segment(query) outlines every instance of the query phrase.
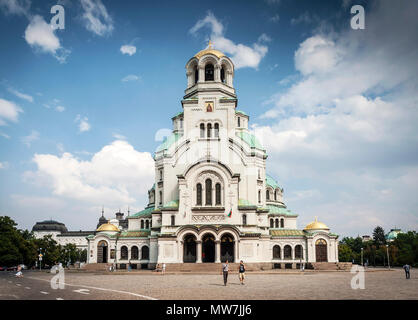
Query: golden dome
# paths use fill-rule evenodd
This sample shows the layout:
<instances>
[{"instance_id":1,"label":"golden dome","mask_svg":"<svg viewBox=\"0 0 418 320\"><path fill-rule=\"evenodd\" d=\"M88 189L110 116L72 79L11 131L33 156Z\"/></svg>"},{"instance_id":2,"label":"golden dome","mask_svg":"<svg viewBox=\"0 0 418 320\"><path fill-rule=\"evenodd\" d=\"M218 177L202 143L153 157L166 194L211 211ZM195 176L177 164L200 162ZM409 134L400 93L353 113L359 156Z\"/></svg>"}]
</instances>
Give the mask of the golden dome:
<instances>
[{"instance_id":1,"label":"golden dome","mask_svg":"<svg viewBox=\"0 0 418 320\"><path fill-rule=\"evenodd\" d=\"M304 230L329 230L329 227L325 224L321 222L317 221L317 217L315 217L315 221L310 223L306 226Z\"/></svg>"},{"instance_id":2,"label":"golden dome","mask_svg":"<svg viewBox=\"0 0 418 320\"><path fill-rule=\"evenodd\" d=\"M225 56L225 54L215 49L213 49L211 40L208 45L208 46L206 49L202 50L195 55L196 58L199 59L204 55L208 54L212 54L220 58L224 56Z\"/></svg>"},{"instance_id":3,"label":"golden dome","mask_svg":"<svg viewBox=\"0 0 418 320\"><path fill-rule=\"evenodd\" d=\"M117 227L109 222L108 222L104 224L102 224L99 228L98 227L96 231L99 232L104 231L108 231L119 232L119 231L118 227Z\"/></svg>"}]
</instances>

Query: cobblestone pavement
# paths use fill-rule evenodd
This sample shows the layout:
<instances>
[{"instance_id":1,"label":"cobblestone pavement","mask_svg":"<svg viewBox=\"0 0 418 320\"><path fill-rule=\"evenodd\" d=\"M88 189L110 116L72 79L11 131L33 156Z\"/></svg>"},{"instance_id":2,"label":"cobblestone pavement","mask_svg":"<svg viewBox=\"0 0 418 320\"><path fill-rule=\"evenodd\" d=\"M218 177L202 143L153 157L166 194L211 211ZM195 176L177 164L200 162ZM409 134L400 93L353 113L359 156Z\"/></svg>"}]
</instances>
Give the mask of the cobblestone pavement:
<instances>
[{"instance_id":1,"label":"cobblestone pavement","mask_svg":"<svg viewBox=\"0 0 418 320\"><path fill-rule=\"evenodd\" d=\"M62 290L52 290L48 281L54 276L45 272L25 271L25 278L14 278L12 273L4 272L0 273L0 299L119 299L162 299L187 300L204 299L208 300L217 299L223 300L232 299L244 300L260 299L264 300L297 299L418 299L418 273L412 270L411 279L406 280L402 268L390 271L374 271L365 273L365 289L352 290L350 285L353 275L349 272L316 272L294 273L248 273L245 285L240 285L237 273L229 274L229 281L227 287L223 286L222 276L215 274L170 274L162 275L149 272L127 274L65 273L66 288Z\"/></svg>"}]
</instances>

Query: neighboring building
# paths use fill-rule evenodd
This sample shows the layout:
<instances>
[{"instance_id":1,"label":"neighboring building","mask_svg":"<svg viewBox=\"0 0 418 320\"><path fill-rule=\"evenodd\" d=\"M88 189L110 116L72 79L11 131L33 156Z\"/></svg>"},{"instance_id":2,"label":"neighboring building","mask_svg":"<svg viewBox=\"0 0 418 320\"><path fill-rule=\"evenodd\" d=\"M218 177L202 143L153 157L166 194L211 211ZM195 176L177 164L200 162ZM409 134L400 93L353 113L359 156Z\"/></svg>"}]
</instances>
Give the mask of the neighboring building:
<instances>
[{"instance_id":1,"label":"neighboring building","mask_svg":"<svg viewBox=\"0 0 418 320\"><path fill-rule=\"evenodd\" d=\"M385 236L386 240L386 241L391 242L395 240L397 238L398 234L403 233L401 229L398 229L394 228L396 229L391 229L389 233Z\"/></svg>"},{"instance_id":2,"label":"neighboring building","mask_svg":"<svg viewBox=\"0 0 418 320\"><path fill-rule=\"evenodd\" d=\"M369 235L363 235L362 237L362 241L365 242L367 242L372 240L372 237Z\"/></svg>"},{"instance_id":3,"label":"neighboring building","mask_svg":"<svg viewBox=\"0 0 418 320\"><path fill-rule=\"evenodd\" d=\"M328 226L316 220L302 230L297 227L297 215L288 209L283 200L283 188L266 171L267 152L249 129L249 115L236 109L238 101L233 84L234 66L231 60L221 52L210 47L194 55L186 64L187 86L181 103L183 110L172 117L173 132L155 151L155 183L149 191L149 201L145 209L127 218L127 228L118 218L99 225L96 233L88 236L88 263L116 263L123 267L129 262L136 267L154 268L157 263L206 263L226 261L237 262L242 259L248 264L252 263L269 268L276 266L296 267L297 262L338 262L338 236L330 232Z\"/></svg>"}]
</instances>

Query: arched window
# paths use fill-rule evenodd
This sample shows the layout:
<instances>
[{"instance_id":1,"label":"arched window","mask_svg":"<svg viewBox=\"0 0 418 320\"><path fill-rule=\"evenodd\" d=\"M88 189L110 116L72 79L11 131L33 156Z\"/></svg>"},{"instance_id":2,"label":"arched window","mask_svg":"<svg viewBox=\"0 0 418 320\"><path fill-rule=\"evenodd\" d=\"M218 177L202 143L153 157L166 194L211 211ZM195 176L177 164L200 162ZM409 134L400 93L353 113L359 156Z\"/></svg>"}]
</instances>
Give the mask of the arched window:
<instances>
[{"instance_id":1,"label":"arched window","mask_svg":"<svg viewBox=\"0 0 418 320\"><path fill-rule=\"evenodd\" d=\"M162 191L159 191L159 204L162 205Z\"/></svg>"},{"instance_id":2,"label":"arched window","mask_svg":"<svg viewBox=\"0 0 418 320\"><path fill-rule=\"evenodd\" d=\"M274 228L274 219L270 219L270 228Z\"/></svg>"},{"instance_id":3,"label":"arched window","mask_svg":"<svg viewBox=\"0 0 418 320\"><path fill-rule=\"evenodd\" d=\"M276 218L275 221L275 228L279 228L279 219Z\"/></svg>"},{"instance_id":4,"label":"arched window","mask_svg":"<svg viewBox=\"0 0 418 320\"><path fill-rule=\"evenodd\" d=\"M205 182L205 192L206 200L205 205L212 205L212 181L209 179L208 178Z\"/></svg>"},{"instance_id":5,"label":"arched window","mask_svg":"<svg viewBox=\"0 0 418 320\"><path fill-rule=\"evenodd\" d=\"M144 260L148 260L149 258L149 250L148 246L143 246L141 249L141 259Z\"/></svg>"},{"instance_id":6,"label":"arched window","mask_svg":"<svg viewBox=\"0 0 418 320\"><path fill-rule=\"evenodd\" d=\"M149 227L152 228L152 219L150 219L150 222Z\"/></svg>"},{"instance_id":7,"label":"arched window","mask_svg":"<svg viewBox=\"0 0 418 320\"><path fill-rule=\"evenodd\" d=\"M171 217L171 226L175 226L175 217L173 214Z\"/></svg>"},{"instance_id":8,"label":"arched window","mask_svg":"<svg viewBox=\"0 0 418 320\"><path fill-rule=\"evenodd\" d=\"M214 128L214 137L217 138L219 137L219 124L217 123L215 123Z\"/></svg>"},{"instance_id":9,"label":"arched window","mask_svg":"<svg viewBox=\"0 0 418 320\"><path fill-rule=\"evenodd\" d=\"M277 198L277 190L275 190L274 195L274 199L276 202Z\"/></svg>"},{"instance_id":10,"label":"arched window","mask_svg":"<svg viewBox=\"0 0 418 320\"><path fill-rule=\"evenodd\" d=\"M210 138L211 136L212 126L209 122L209 124L207 124L207 137Z\"/></svg>"},{"instance_id":11,"label":"arched window","mask_svg":"<svg viewBox=\"0 0 418 320\"><path fill-rule=\"evenodd\" d=\"M200 138L204 138L205 136L205 126L202 122L202 124L200 124Z\"/></svg>"},{"instance_id":12,"label":"arched window","mask_svg":"<svg viewBox=\"0 0 418 320\"><path fill-rule=\"evenodd\" d=\"M238 117L237 122L237 126L240 127L241 126L240 123L240 117Z\"/></svg>"},{"instance_id":13,"label":"arched window","mask_svg":"<svg viewBox=\"0 0 418 320\"><path fill-rule=\"evenodd\" d=\"M215 186L215 204L217 205L221 205L221 187L220 183L217 183Z\"/></svg>"},{"instance_id":14,"label":"arched window","mask_svg":"<svg viewBox=\"0 0 418 320\"><path fill-rule=\"evenodd\" d=\"M286 245L284 248L284 259L291 259L292 257L292 249L290 245Z\"/></svg>"},{"instance_id":15,"label":"arched window","mask_svg":"<svg viewBox=\"0 0 418 320\"><path fill-rule=\"evenodd\" d=\"M141 225L141 229L144 229L144 220L141 220L140 225Z\"/></svg>"},{"instance_id":16,"label":"arched window","mask_svg":"<svg viewBox=\"0 0 418 320\"><path fill-rule=\"evenodd\" d=\"M133 246L131 249L131 259L136 260L138 259L139 255L139 251L137 246Z\"/></svg>"},{"instance_id":17,"label":"arched window","mask_svg":"<svg viewBox=\"0 0 418 320\"><path fill-rule=\"evenodd\" d=\"M221 82L224 83L226 82L225 75L225 71L224 67L222 67L220 73Z\"/></svg>"},{"instance_id":18,"label":"arched window","mask_svg":"<svg viewBox=\"0 0 418 320\"><path fill-rule=\"evenodd\" d=\"M121 256L120 256L121 258L119 259L123 260L127 260L128 258L128 248L126 246L122 246L121 249Z\"/></svg>"},{"instance_id":19,"label":"arched window","mask_svg":"<svg viewBox=\"0 0 418 320\"><path fill-rule=\"evenodd\" d=\"M280 223L280 227L283 228L284 228L284 218L281 218Z\"/></svg>"},{"instance_id":20,"label":"arched window","mask_svg":"<svg viewBox=\"0 0 418 320\"><path fill-rule=\"evenodd\" d=\"M270 194L269 190L266 190L266 200L270 200Z\"/></svg>"},{"instance_id":21,"label":"arched window","mask_svg":"<svg viewBox=\"0 0 418 320\"><path fill-rule=\"evenodd\" d=\"M194 77L195 83L194 81L195 85L198 81L199 79L199 70L197 66L194 68Z\"/></svg>"},{"instance_id":22,"label":"arched window","mask_svg":"<svg viewBox=\"0 0 418 320\"><path fill-rule=\"evenodd\" d=\"M145 229L149 229L149 220L146 220L145 227Z\"/></svg>"},{"instance_id":23,"label":"arched window","mask_svg":"<svg viewBox=\"0 0 418 320\"><path fill-rule=\"evenodd\" d=\"M243 225L247 225L247 218L246 214L243 214L242 219L242 223Z\"/></svg>"},{"instance_id":24,"label":"arched window","mask_svg":"<svg viewBox=\"0 0 418 320\"><path fill-rule=\"evenodd\" d=\"M214 68L213 64L207 64L205 67L205 81L213 81L214 79Z\"/></svg>"},{"instance_id":25,"label":"arched window","mask_svg":"<svg viewBox=\"0 0 418 320\"><path fill-rule=\"evenodd\" d=\"M273 248L273 259L280 259L281 255L281 250L279 245L275 245Z\"/></svg>"},{"instance_id":26,"label":"arched window","mask_svg":"<svg viewBox=\"0 0 418 320\"><path fill-rule=\"evenodd\" d=\"M302 246L300 245L296 245L295 250L295 259L303 259L303 253Z\"/></svg>"},{"instance_id":27,"label":"arched window","mask_svg":"<svg viewBox=\"0 0 418 320\"><path fill-rule=\"evenodd\" d=\"M259 189L258 194L258 203L261 203L261 192Z\"/></svg>"},{"instance_id":28,"label":"arched window","mask_svg":"<svg viewBox=\"0 0 418 320\"><path fill-rule=\"evenodd\" d=\"M196 205L197 205L201 206L202 204L202 186L199 182L196 187Z\"/></svg>"}]
</instances>

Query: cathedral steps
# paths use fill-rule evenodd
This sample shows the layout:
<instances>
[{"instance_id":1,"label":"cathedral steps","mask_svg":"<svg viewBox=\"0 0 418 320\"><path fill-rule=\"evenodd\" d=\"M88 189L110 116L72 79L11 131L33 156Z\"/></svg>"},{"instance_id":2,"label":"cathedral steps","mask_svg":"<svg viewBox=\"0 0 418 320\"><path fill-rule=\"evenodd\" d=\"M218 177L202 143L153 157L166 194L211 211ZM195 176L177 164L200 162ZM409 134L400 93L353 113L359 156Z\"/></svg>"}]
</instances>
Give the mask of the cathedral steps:
<instances>
[{"instance_id":1,"label":"cathedral steps","mask_svg":"<svg viewBox=\"0 0 418 320\"><path fill-rule=\"evenodd\" d=\"M222 268L222 263L166 263L166 272L191 272L204 273L208 272L213 273L221 272ZM247 263L245 265L246 271L253 271L268 270L272 269L272 263ZM229 272L237 272L239 267L239 263L229 263Z\"/></svg>"},{"instance_id":2,"label":"cathedral steps","mask_svg":"<svg viewBox=\"0 0 418 320\"><path fill-rule=\"evenodd\" d=\"M82 270L89 271L108 271L110 266L113 264L103 263L88 263L90 264L85 264L82 268Z\"/></svg>"},{"instance_id":3,"label":"cathedral steps","mask_svg":"<svg viewBox=\"0 0 418 320\"><path fill-rule=\"evenodd\" d=\"M350 262L341 262L337 263L325 262L316 262L311 264L314 270L350 270L352 265L352 263Z\"/></svg>"}]
</instances>

